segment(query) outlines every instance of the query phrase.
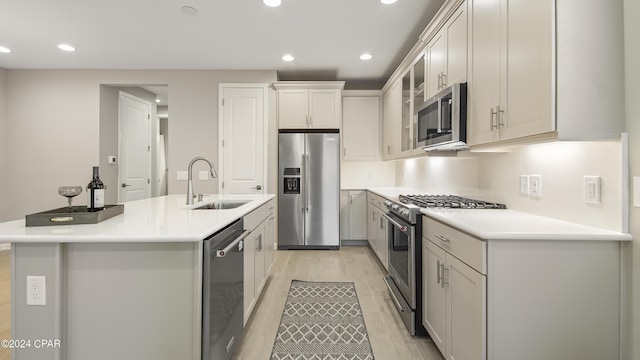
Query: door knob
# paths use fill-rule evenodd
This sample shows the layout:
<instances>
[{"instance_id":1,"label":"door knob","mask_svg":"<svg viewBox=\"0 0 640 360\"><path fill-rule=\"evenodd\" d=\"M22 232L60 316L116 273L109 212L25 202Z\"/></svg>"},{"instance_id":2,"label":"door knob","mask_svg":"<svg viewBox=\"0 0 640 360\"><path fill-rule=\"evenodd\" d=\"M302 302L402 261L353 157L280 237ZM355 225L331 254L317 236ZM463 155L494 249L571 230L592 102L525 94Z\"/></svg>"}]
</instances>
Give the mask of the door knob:
<instances>
[{"instance_id":1,"label":"door knob","mask_svg":"<svg viewBox=\"0 0 640 360\"><path fill-rule=\"evenodd\" d=\"M130 184L122 183L121 186L123 188L125 188L131 186Z\"/></svg>"},{"instance_id":2,"label":"door knob","mask_svg":"<svg viewBox=\"0 0 640 360\"><path fill-rule=\"evenodd\" d=\"M257 187L253 187L250 189L261 190L262 188L262 186L260 185L255 186Z\"/></svg>"}]
</instances>

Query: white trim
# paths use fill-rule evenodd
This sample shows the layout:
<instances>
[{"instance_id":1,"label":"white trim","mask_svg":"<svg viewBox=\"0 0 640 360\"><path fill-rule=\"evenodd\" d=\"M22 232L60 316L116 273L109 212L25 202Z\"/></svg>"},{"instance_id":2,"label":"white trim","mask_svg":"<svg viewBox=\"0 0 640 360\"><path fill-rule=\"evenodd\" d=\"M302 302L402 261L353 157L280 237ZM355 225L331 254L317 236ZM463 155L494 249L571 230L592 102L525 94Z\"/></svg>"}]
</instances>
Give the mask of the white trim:
<instances>
[{"instance_id":1,"label":"white trim","mask_svg":"<svg viewBox=\"0 0 640 360\"><path fill-rule=\"evenodd\" d=\"M120 90L118 100L118 155L117 160L118 181L117 185L118 203L122 203L120 184L123 183L122 179L120 166L122 157L121 144L121 131L122 129L120 115L120 97L126 97L132 100L143 103L147 106L148 122L147 140L149 148L151 151L152 137L152 129L150 116L151 114L151 103L145 100L128 93ZM150 181L152 177L152 165L153 157L150 150L148 153L148 171L147 173L149 177L148 186L148 197L152 197L152 185Z\"/></svg>"},{"instance_id":2,"label":"white trim","mask_svg":"<svg viewBox=\"0 0 640 360\"><path fill-rule=\"evenodd\" d=\"M317 89L344 89L345 81L277 81L272 83L276 90L288 88L294 88Z\"/></svg>"},{"instance_id":3,"label":"white trim","mask_svg":"<svg viewBox=\"0 0 640 360\"><path fill-rule=\"evenodd\" d=\"M268 83L219 83L218 90L218 162L219 166L218 187L218 194L224 194L222 186L224 165L224 149L222 145L222 140L224 140L224 108L222 104L224 99L224 88L259 88L263 90L263 147L266 151L263 151L263 193L268 193L268 162L269 146L268 137L270 127L268 101Z\"/></svg>"}]
</instances>

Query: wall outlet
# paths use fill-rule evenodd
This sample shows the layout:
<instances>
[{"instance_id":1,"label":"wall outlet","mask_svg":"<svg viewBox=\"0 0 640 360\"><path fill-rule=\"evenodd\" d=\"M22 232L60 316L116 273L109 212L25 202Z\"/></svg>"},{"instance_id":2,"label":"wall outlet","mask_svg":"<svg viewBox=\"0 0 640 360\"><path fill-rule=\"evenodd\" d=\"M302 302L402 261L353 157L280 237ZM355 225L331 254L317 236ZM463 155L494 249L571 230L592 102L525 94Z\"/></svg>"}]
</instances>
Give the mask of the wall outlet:
<instances>
[{"instance_id":1,"label":"wall outlet","mask_svg":"<svg viewBox=\"0 0 640 360\"><path fill-rule=\"evenodd\" d=\"M535 197L541 197L542 193L542 180L541 175L530 175L530 183L529 192L530 196Z\"/></svg>"},{"instance_id":2,"label":"wall outlet","mask_svg":"<svg viewBox=\"0 0 640 360\"><path fill-rule=\"evenodd\" d=\"M177 180L180 181L184 181L188 180L188 171L177 171Z\"/></svg>"},{"instance_id":3,"label":"wall outlet","mask_svg":"<svg viewBox=\"0 0 640 360\"><path fill-rule=\"evenodd\" d=\"M583 194L584 202L589 203L596 203L596 204L601 202L601 178L598 176L584 176L583 181Z\"/></svg>"},{"instance_id":4,"label":"wall outlet","mask_svg":"<svg viewBox=\"0 0 640 360\"><path fill-rule=\"evenodd\" d=\"M26 305L38 305L42 306L46 305L46 276L27 276L26 281L27 285L26 294Z\"/></svg>"},{"instance_id":5,"label":"wall outlet","mask_svg":"<svg viewBox=\"0 0 640 360\"><path fill-rule=\"evenodd\" d=\"M209 172L207 171L199 171L199 180L208 180L209 178Z\"/></svg>"},{"instance_id":6,"label":"wall outlet","mask_svg":"<svg viewBox=\"0 0 640 360\"><path fill-rule=\"evenodd\" d=\"M520 184L519 189L521 195L529 195L529 186L530 180L529 175L520 175Z\"/></svg>"}]
</instances>

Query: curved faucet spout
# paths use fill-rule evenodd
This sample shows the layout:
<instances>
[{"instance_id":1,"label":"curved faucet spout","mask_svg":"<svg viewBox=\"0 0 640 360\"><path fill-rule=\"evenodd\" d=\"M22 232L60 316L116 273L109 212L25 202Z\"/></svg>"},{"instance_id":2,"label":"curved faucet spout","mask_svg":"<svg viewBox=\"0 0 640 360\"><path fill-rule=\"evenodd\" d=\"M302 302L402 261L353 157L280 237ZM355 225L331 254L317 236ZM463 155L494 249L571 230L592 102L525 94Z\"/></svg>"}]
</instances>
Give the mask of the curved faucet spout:
<instances>
[{"instance_id":1,"label":"curved faucet spout","mask_svg":"<svg viewBox=\"0 0 640 360\"><path fill-rule=\"evenodd\" d=\"M213 178L216 178L217 176L214 165L207 159L203 157L200 156L193 158L190 162L188 166L188 184L186 204L191 206L194 202L193 201L194 194L193 192L192 175L192 168L195 162L200 161L205 161L210 167L210 172Z\"/></svg>"}]
</instances>

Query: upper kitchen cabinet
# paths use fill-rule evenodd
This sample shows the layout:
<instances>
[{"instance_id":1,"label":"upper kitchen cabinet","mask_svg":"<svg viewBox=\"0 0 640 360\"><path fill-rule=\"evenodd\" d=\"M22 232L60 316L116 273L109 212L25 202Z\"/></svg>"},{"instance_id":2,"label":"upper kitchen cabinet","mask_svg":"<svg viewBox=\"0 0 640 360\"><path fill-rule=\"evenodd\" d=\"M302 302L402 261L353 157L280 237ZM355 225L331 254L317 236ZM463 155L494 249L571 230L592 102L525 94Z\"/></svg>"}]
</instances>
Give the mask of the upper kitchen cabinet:
<instances>
[{"instance_id":1,"label":"upper kitchen cabinet","mask_svg":"<svg viewBox=\"0 0 640 360\"><path fill-rule=\"evenodd\" d=\"M554 0L490 0L488 1L472 1L471 6L472 25L471 60L468 89L469 109L469 131L468 142L472 145L517 138L548 132L555 130L555 124L553 110L553 18Z\"/></svg>"},{"instance_id":2,"label":"upper kitchen cabinet","mask_svg":"<svg viewBox=\"0 0 640 360\"><path fill-rule=\"evenodd\" d=\"M409 151L413 149L413 136L412 138L413 130L413 106L411 76L411 71L407 71L402 80L402 123L401 146L401 152Z\"/></svg>"},{"instance_id":3,"label":"upper kitchen cabinet","mask_svg":"<svg viewBox=\"0 0 640 360\"><path fill-rule=\"evenodd\" d=\"M619 139L624 129L624 105L623 54L622 3L618 1L607 2L568 0L485 0L470 2L470 24L471 48L468 85L468 141L473 148L553 140L586 140Z\"/></svg>"},{"instance_id":4,"label":"upper kitchen cabinet","mask_svg":"<svg viewBox=\"0 0 640 360\"><path fill-rule=\"evenodd\" d=\"M380 143L381 109L382 104L380 91L344 91L342 102L342 130L343 160L380 160Z\"/></svg>"},{"instance_id":5,"label":"upper kitchen cabinet","mask_svg":"<svg viewBox=\"0 0 640 360\"><path fill-rule=\"evenodd\" d=\"M384 102L383 137L383 156L385 159L390 158L400 153L401 139L402 110L402 97L402 79L399 79L389 87L384 93L383 104Z\"/></svg>"},{"instance_id":6,"label":"upper kitchen cabinet","mask_svg":"<svg viewBox=\"0 0 640 360\"><path fill-rule=\"evenodd\" d=\"M279 129L305 129L309 128L324 129L335 129L340 128L342 111L341 93L344 86L344 82L307 82L285 81L283 82L274 82L274 86L277 90L277 99L278 121Z\"/></svg>"},{"instance_id":7,"label":"upper kitchen cabinet","mask_svg":"<svg viewBox=\"0 0 640 360\"><path fill-rule=\"evenodd\" d=\"M465 0L450 17L436 34L429 41L426 48L427 60L427 98L431 97L448 86L458 82L465 82L467 79L468 32L467 3Z\"/></svg>"}]
</instances>

